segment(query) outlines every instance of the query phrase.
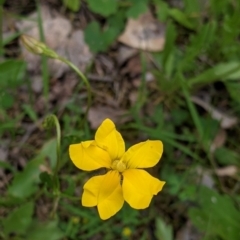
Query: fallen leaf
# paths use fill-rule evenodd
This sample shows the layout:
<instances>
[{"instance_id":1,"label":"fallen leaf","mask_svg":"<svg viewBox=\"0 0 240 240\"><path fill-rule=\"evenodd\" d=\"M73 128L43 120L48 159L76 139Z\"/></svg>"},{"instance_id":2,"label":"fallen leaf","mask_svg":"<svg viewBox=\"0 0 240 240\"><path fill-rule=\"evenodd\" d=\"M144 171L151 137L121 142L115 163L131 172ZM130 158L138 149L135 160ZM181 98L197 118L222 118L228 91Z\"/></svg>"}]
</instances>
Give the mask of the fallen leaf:
<instances>
[{"instance_id":1,"label":"fallen leaf","mask_svg":"<svg viewBox=\"0 0 240 240\"><path fill-rule=\"evenodd\" d=\"M199 166L196 170L197 172L197 174L200 178L201 176L201 185L205 186L211 189L213 189L215 184L215 182L212 175L211 171L204 169L203 168Z\"/></svg>"},{"instance_id":2,"label":"fallen leaf","mask_svg":"<svg viewBox=\"0 0 240 240\"><path fill-rule=\"evenodd\" d=\"M73 31L66 45L66 48L68 59L78 67L81 71L85 71L86 68L92 60L93 59L93 55L90 51L89 47L88 46L85 42L84 39L84 35L83 31L79 30Z\"/></svg>"},{"instance_id":3,"label":"fallen leaf","mask_svg":"<svg viewBox=\"0 0 240 240\"><path fill-rule=\"evenodd\" d=\"M216 170L216 174L221 177L228 176L232 176L236 175L236 174L238 171L237 167L233 165L229 165L231 166L225 166L227 167L220 168Z\"/></svg>"},{"instance_id":4,"label":"fallen leaf","mask_svg":"<svg viewBox=\"0 0 240 240\"><path fill-rule=\"evenodd\" d=\"M99 126L102 122L104 120L107 118L111 119L115 124L121 124L129 120L129 117L123 116L128 112L125 110L120 109L116 108L113 108L105 106L98 106L94 107L91 107L88 114L88 119L90 123L92 129L95 129L99 127Z\"/></svg>"},{"instance_id":5,"label":"fallen leaf","mask_svg":"<svg viewBox=\"0 0 240 240\"><path fill-rule=\"evenodd\" d=\"M140 15L138 19L129 19L127 23L126 27L123 33L118 39L120 42L128 46L148 51L152 51L155 52L163 50L165 42L165 25L154 18L150 12L147 12L146 14Z\"/></svg>"},{"instance_id":6,"label":"fallen leaf","mask_svg":"<svg viewBox=\"0 0 240 240\"><path fill-rule=\"evenodd\" d=\"M135 49L125 46L120 46L118 49L118 53L117 60L120 65L121 65L136 54L138 52L137 49Z\"/></svg>"},{"instance_id":7,"label":"fallen leaf","mask_svg":"<svg viewBox=\"0 0 240 240\"><path fill-rule=\"evenodd\" d=\"M141 61L138 55L134 56L136 57L133 57L127 61L127 64L126 65L121 71L122 74L129 74L131 78L139 75L143 72L142 71Z\"/></svg>"},{"instance_id":8,"label":"fallen leaf","mask_svg":"<svg viewBox=\"0 0 240 240\"><path fill-rule=\"evenodd\" d=\"M214 153L216 149L222 147L224 144L226 140L227 134L225 130L221 129L220 129L214 139L210 147L210 152L213 153Z\"/></svg>"},{"instance_id":9,"label":"fallen leaf","mask_svg":"<svg viewBox=\"0 0 240 240\"><path fill-rule=\"evenodd\" d=\"M36 93L40 93L42 91L43 85L42 76L38 75L33 75L31 78L32 82L31 80L31 84L32 90Z\"/></svg>"},{"instance_id":10,"label":"fallen leaf","mask_svg":"<svg viewBox=\"0 0 240 240\"><path fill-rule=\"evenodd\" d=\"M236 125L238 120L236 117L227 115L227 114L221 112L208 103L199 98L199 97L194 96L190 99L195 103L200 106L204 109L210 114L212 118L218 121L220 121L220 124L223 129L227 129L232 127Z\"/></svg>"}]
</instances>

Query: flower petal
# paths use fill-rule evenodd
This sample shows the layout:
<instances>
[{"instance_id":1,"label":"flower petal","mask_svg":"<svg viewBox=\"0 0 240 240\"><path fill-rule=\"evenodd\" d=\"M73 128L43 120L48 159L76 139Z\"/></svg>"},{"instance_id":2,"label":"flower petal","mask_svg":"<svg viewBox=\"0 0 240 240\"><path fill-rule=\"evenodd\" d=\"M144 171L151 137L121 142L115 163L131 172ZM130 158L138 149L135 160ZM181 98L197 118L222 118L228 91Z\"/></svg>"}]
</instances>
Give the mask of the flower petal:
<instances>
[{"instance_id":1,"label":"flower petal","mask_svg":"<svg viewBox=\"0 0 240 240\"><path fill-rule=\"evenodd\" d=\"M123 181L122 185L123 193L124 200L128 202L131 207L137 209L143 209L148 207L151 201L152 197L162 190L163 185L164 186L165 182L153 177L148 173L144 170L136 169L128 169L122 173L123 175Z\"/></svg>"},{"instance_id":2,"label":"flower petal","mask_svg":"<svg viewBox=\"0 0 240 240\"><path fill-rule=\"evenodd\" d=\"M105 119L102 123L97 130L95 137L98 146L107 151L110 155L112 160L119 159L121 158L125 151L125 144L121 135L116 129L114 123L109 119Z\"/></svg>"},{"instance_id":3,"label":"flower petal","mask_svg":"<svg viewBox=\"0 0 240 240\"><path fill-rule=\"evenodd\" d=\"M97 205L100 218L104 220L109 218L114 215L122 208L124 201L122 193L122 189L120 183L120 174L116 171L109 171L108 173L102 176L97 176L90 179L84 186L84 192L82 198L82 202L83 206L91 207Z\"/></svg>"},{"instance_id":4,"label":"flower petal","mask_svg":"<svg viewBox=\"0 0 240 240\"><path fill-rule=\"evenodd\" d=\"M163 145L161 141L157 140L147 140L147 141L139 143L129 148L123 157L123 161L127 164L127 168L133 169L131 168L147 168L155 166L157 164L161 157L163 152Z\"/></svg>"},{"instance_id":5,"label":"flower petal","mask_svg":"<svg viewBox=\"0 0 240 240\"><path fill-rule=\"evenodd\" d=\"M73 144L69 146L69 154L72 161L75 165L77 167L80 169L87 171L95 170L103 167L110 168L111 164L111 160L109 155L107 152L100 148L96 146L95 141L86 141L78 144Z\"/></svg>"},{"instance_id":6,"label":"flower petal","mask_svg":"<svg viewBox=\"0 0 240 240\"><path fill-rule=\"evenodd\" d=\"M97 176L93 177L86 182L83 188L84 190L82 197L82 205L86 207L90 207L97 206L99 189L101 188L101 184L103 179L105 175L101 176Z\"/></svg>"},{"instance_id":7,"label":"flower petal","mask_svg":"<svg viewBox=\"0 0 240 240\"><path fill-rule=\"evenodd\" d=\"M100 217L104 220L109 218L117 213L122 207L124 203L124 200L122 192L122 188L120 184L120 176L118 172L116 171L109 171L105 176L105 178L103 179L101 188L99 193L98 200L98 210Z\"/></svg>"}]
</instances>

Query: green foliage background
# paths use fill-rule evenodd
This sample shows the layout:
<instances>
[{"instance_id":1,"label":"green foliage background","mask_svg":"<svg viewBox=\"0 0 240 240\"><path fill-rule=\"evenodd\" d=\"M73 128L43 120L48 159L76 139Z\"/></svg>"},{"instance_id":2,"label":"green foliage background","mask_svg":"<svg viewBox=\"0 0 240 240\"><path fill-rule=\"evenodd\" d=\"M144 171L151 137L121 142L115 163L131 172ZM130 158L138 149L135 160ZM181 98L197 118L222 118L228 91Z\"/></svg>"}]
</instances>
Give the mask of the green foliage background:
<instances>
[{"instance_id":1,"label":"green foliage background","mask_svg":"<svg viewBox=\"0 0 240 240\"><path fill-rule=\"evenodd\" d=\"M123 126L118 126L124 133L129 130L137 136L140 132L150 139L162 139L165 149L160 168L155 175L167 182L165 188L153 202L148 210L144 211L133 210L126 204L120 212L108 221L100 221L96 210L81 207L79 198L75 196L75 189L82 185L88 177L88 173L77 171L69 160L67 149L69 144L92 138L93 133L87 123L79 130L80 116L83 112L76 103L74 93L66 112L61 116L62 136L62 155L60 180L65 186L56 215L44 221L36 218L38 204L43 198L50 204L54 204L54 196L51 190L51 179L48 174L40 176L40 166L49 158L50 169L56 165L56 138L49 137L40 149L35 149L36 154L30 158L25 168L19 171L7 162L0 161L0 168L10 172L13 176L5 192L0 197L1 214L0 219L0 239L29 239L33 240L52 239L94 239L94 236L100 236L104 239L151 239L151 230L157 240L171 240L175 238L179 226L183 226L188 219L200 234L199 239L210 240L240 240L240 191L239 180L240 154L239 143L240 129L238 125L228 132L228 136L225 146L218 148L213 155L210 151L210 146L220 128L220 122L212 119L210 115L202 112L191 100L191 96L202 89L210 93L216 92L215 85L220 83L224 91L213 95L213 100L216 105L223 100L227 101L228 111L239 118L240 114L240 41L240 1L210 0L205 8L199 0L182 0L182 7L173 7L168 1L158 0L85 0L90 11L104 19L104 25L97 21L90 21L85 30L85 40L94 54L108 51L123 30L127 19L136 18L151 7L154 11L156 17L166 25L166 45L162 52L152 54L156 67L153 73L158 82L159 94L163 95L168 108L163 104L156 105L152 116L140 116L139 111L145 105L150 93L142 86L139 91L139 102L128 111L134 121ZM18 59L4 59L0 64L0 139L7 134L13 142L20 131L19 124L26 115L33 122L40 121L31 103L22 105L21 114L16 118L11 117L10 111L17 98L18 87L30 82L26 72L26 62ZM226 179L220 178L213 174L214 188L210 189L201 184L202 177L197 178L196 173L199 168L214 172L216 168L235 165L239 172L234 177ZM77 14L83 2L75 0L62 0L62 5ZM131 236L125 236L123 232L124 228L130 228ZM174 212L178 212L182 217L174 220ZM3 42L3 55L8 42Z\"/></svg>"}]
</instances>

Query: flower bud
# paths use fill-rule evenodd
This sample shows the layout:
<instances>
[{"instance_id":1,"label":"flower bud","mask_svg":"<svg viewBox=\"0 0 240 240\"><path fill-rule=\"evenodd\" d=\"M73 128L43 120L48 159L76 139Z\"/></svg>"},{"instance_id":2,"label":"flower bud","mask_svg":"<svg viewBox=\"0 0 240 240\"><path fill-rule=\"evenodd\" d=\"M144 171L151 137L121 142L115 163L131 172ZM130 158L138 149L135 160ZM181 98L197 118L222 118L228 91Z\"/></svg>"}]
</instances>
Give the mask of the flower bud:
<instances>
[{"instance_id":1,"label":"flower bud","mask_svg":"<svg viewBox=\"0 0 240 240\"><path fill-rule=\"evenodd\" d=\"M46 129L50 129L54 127L54 119L55 121L54 116L55 115L51 114L46 117L44 119L42 123L43 128Z\"/></svg>"},{"instance_id":2,"label":"flower bud","mask_svg":"<svg viewBox=\"0 0 240 240\"><path fill-rule=\"evenodd\" d=\"M26 35L21 35L20 39L24 47L30 52L34 54L43 55L47 56L51 58L59 58L59 57L56 52L55 52L51 49L47 47L47 45L42 42L41 42L30 36Z\"/></svg>"}]
</instances>

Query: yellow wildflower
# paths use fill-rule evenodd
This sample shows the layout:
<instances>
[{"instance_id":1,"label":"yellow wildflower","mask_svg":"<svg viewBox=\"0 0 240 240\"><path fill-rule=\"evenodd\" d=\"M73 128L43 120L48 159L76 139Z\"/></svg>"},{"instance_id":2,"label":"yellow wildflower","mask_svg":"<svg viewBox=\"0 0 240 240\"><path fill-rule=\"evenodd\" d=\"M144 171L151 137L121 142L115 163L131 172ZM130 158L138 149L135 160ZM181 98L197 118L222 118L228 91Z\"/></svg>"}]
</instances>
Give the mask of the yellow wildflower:
<instances>
[{"instance_id":1,"label":"yellow wildflower","mask_svg":"<svg viewBox=\"0 0 240 240\"><path fill-rule=\"evenodd\" d=\"M132 233L131 229L128 227L124 227L122 231L122 235L125 237L130 237Z\"/></svg>"},{"instance_id":2,"label":"yellow wildflower","mask_svg":"<svg viewBox=\"0 0 240 240\"><path fill-rule=\"evenodd\" d=\"M162 190L165 182L153 177L147 172L140 168L147 168L155 166L160 159L163 151L163 146L161 141L157 140L149 140L137 144L131 147L125 152L125 144L121 135L116 129L114 123L109 119L105 119L95 133L95 140L85 141L78 144L74 144L70 145L69 150L70 157L77 168L87 171L95 170L103 167L108 169L107 174L93 177L85 183L82 198L82 206L91 207L97 206L100 217L104 220L109 218L117 213L122 207L125 200L133 209L144 209L148 207L151 201L152 197Z\"/></svg>"}]
</instances>

